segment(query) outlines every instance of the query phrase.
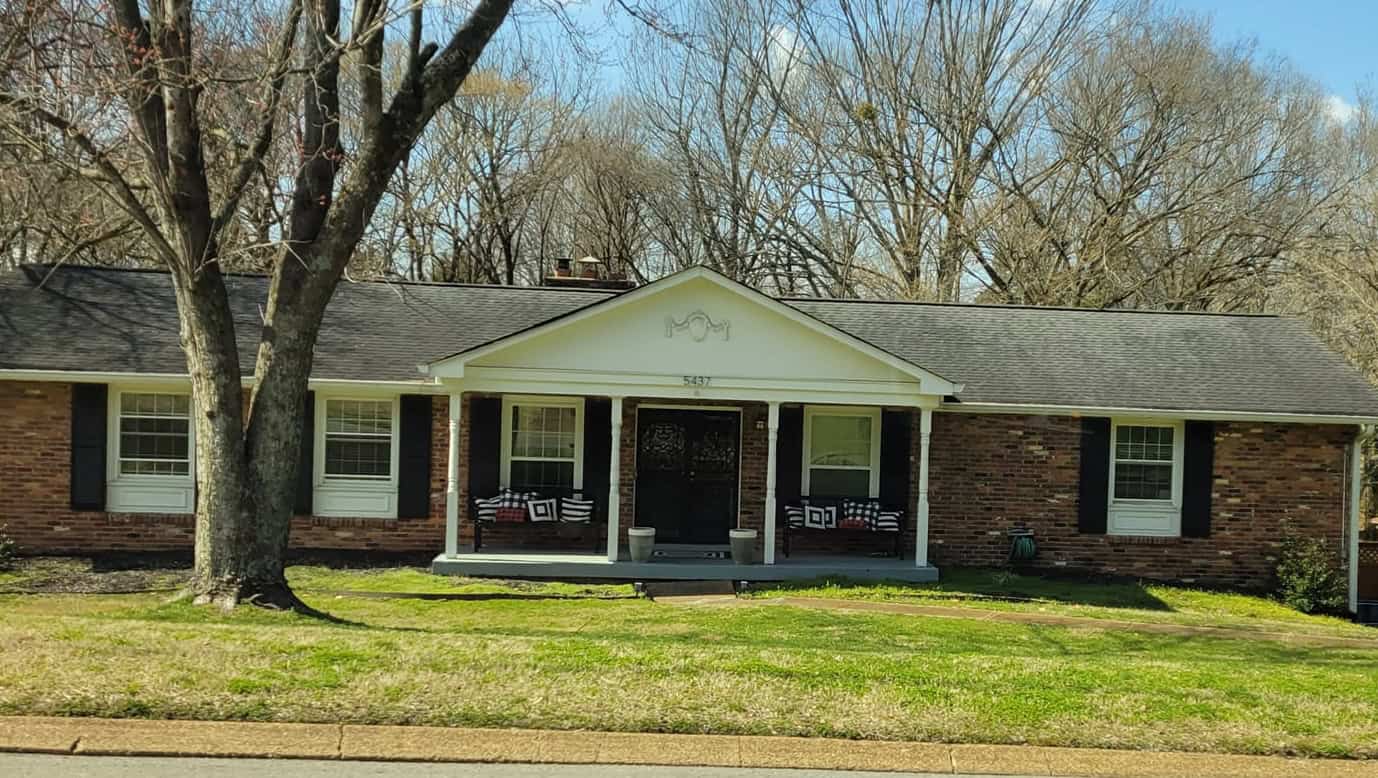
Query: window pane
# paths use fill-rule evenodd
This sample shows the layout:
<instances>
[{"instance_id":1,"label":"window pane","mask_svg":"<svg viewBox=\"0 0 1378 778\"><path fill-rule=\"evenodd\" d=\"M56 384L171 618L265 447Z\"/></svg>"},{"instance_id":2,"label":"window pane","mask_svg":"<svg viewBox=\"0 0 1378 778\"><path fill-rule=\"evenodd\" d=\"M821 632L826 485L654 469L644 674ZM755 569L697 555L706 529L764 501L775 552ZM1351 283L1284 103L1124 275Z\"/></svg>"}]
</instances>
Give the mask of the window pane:
<instances>
[{"instance_id":1,"label":"window pane","mask_svg":"<svg viewBox=\"0 0 1378 778\"><path fill-rule=\"evenodd\" d=\"M810 445L810 464L820 465L870 467L872 421L871 417L814 415L812 419Z\"/></svg>"},{"instance_id":2,"label":"window pane","mask_svg":"<svg viewBox=\"0 0 1378 778\"><path fill-rule=\"evenodd\" d=\"M1118 426L1116 436L1115 456L1117 460L1142 460L1171 462L1173 458L1174 427Z\"/></svg>"},{"instance_id":3,"label":"window pane","mask_svg":"<svg viewBox=\"0 0 1378 778\"><path fill-rule=\"evenodd\" d=\"M567 461L524 460L511 462L510 483L512 489L524 491L555 491L560 492L573 489L574 463Z\"/></svg>"},{"instance_id":4,"label":"window pane","mask_svg":"<svg viewBox=\"0 0 1378 778\"><path fill-rule=\"evenodd\" d=\"M870 481L870 474L868 470L842 470L810 468L810 492L812 496L825 497L865 497L869 495Z\"/></svg>"},{"instance_id":5,"label":"window pane","mask_svg":"<svg viewBox=\"0 0 1378 778\"><path fill-rule=\"evenodd\" d=\"M120 415L118 419L118 468L121 475L148 475L185 476L190 474L190 423L189 419L190 399L188 395L149 393L121 393L120 398Z\"/></svg>"},{"instance_id":6,"label":"window pane","mask_svg":"<svg viewBox=\"0 0 1378 778\"><path fill-rule=\"evenodd\" d=\"M166 475L185 476L190 474L190 464L186 461L140 460L121 460L120 465L120 473L126 475Z\"/></svg>"},{"instance_id":7,"label":"window pane","mask_svg":"<svg viewBox=\"0 0 1378 778\"><path fill-rule=\"evenodd\" d=\"M1121 499L1169 500L1172 498L1172 464L1162 464L1117 463L1115 469L1115 497Z\"/></svg>"},{"instance_id":8,"label":"window pane","mask_svg":"<svg viewBox=\"0 0 1378 778\"><path fill-rule=\"evenodd\" d=\"M325 471L326 475L388 478L391 472L391 438L327 436L325 456Z\"/></svg>"},{"instance_id":9,"label":"window pane","mask_svg":"<svg viewBox=\"0 0 1378 778\"><path fill-rule=\"evenodd\" d=\"M511 452L513 457L528 457L572 460L575 455L575 407L514 406L512 410L512 431Z\"/></svg>"},{"instance_id":10,"label":"window pane","mask_svg":"<svg viewBox=\"0 0 1378 778\"><path fill-rule=\"evenodd\" d=\"M121 393L120 398L120 417L131 416L170 417L189 418L190 396L182 394L133 393Z\"/></svg>"},{"instance_id":11,"label":"window pane","mask_svg":"<svg viewBox=\"0 0 1378 778\"><path fill-rule=\"evenodd\" d=\"M326 413L326 433L334 433L390 436L392 421L392 401L327 400Z\"/></svg>"}]
</instances>

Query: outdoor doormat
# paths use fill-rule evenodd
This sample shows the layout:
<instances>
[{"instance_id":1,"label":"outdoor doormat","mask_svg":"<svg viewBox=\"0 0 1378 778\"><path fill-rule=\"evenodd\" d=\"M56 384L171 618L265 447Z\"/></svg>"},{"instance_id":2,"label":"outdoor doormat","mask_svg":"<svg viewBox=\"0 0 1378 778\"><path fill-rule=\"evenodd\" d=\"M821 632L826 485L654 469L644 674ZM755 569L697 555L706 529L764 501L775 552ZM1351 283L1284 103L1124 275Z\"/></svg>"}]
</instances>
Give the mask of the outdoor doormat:
<instances>
[{"instance_id":1,"label":"outdoor doormat","mask_svg":"<svg viewBox=\"0 0 1378 778\"><path fill-rule=\"evenodd\" d=\"M681 559L723 560L730 558L730 550L707 550L695 549L691 550L669 549L656 549L652 554L654 558Z\"/></svg>"}]
</instances>

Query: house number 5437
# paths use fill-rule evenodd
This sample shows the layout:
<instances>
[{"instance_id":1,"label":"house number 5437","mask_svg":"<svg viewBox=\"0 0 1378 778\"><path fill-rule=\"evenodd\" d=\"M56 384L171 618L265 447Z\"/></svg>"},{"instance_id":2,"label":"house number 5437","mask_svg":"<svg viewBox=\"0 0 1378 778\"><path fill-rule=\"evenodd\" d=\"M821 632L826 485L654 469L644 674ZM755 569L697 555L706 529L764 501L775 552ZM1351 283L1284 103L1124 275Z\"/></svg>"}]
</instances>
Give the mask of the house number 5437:
<instances>
[{"instance_id":1,"label":"house number 5437","mask_svg":"<svg viewBox=\"0 0 1378 778\"><path fill-rule=\"evenodd\" d=\"M689 386L709 386L711 382L711 378L708 376L697 376L685 375L683 378L684 385Z\"/></svg>"}]
</instances>

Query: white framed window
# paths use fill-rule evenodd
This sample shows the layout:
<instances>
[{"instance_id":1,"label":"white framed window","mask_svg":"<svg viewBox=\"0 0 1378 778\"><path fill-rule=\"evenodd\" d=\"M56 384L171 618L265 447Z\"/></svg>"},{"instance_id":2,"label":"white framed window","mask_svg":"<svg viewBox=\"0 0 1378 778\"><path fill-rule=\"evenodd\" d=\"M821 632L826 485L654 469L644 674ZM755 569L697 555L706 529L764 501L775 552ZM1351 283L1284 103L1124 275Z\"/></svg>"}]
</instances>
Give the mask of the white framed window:
<instances>
[{"instance_id":1,"label":"white framed window","mask_svg":"<svg viewBox=\"0 0 1378 778\"><path fill-rule=\"evenodd\" d=\"M314 476L313 515L328 517L396 519L397 513L397 477L399 470L399 425L400 405L398 396L389 394L328 396L317 390L315 405Z\"/></svg>"},{"instance_id":2,"label":"white framed window","mask_svg":"<svg viewBox=\"0 0 1378 778\"><path fill-rule=\"evenodd\" d=\"M116 421L117 433L116 456L118 476L162 476L190 478L192 474L192 435L190 411L192 397L185 393L157 392L118 392Z\"/></svg>"},{"instance_id":3,"label":"white framed window","mask_svg":"<svg viewBox=\"0 0 1378 778\"><path fill-rule=\"evenodd\" d=\"M144 513L175 514L192 513L195 509L195 469L196 440L192 416L193 403L188 387L174 385L110 386L107 403L107 465L106 510L117 513Z\"/></svg>"},{"instance_id":4,"label":"white framed window","mask_svg":"<svg viewBox=\"0 0 1378 778\"><path fill-rule=\"evenodd\" d=\"M1151 420L1117 419L1112 421L1109 478L1109 506L1107 530L1110 534L1165 536L1180 536L1182 481L1184 450L1184 424Z\"/></svg>"},{"instance_id":5,"label":"white framed window","mask_svg":"<svg viewBox=\"0 0 1378 778\"><path fill-rule=\"evenodd\" d=\"M397 405L395 398L381 399L325 398L324 406L322 477L326 480L371 481L392 481L396 475L397 431Z\"/></svg>"},{"instance_id":6,"label":"white framed window","mask_svg":"<svg viewBox=\"0 0 1378 778\"><path fill-rule=\"evenodd\" d=\"M579 397L507 396L503 398L501 461L501 486L520 490L537 491L581 490L583 486L583 447L584 399Z\"/></svg>"},{"instance_id":7,"label":"white framed window","mask_svg":"<svg viewBox=\"0 0 1378 778\"><path fill-rule=\"evenodd\" d=\"M881 410L876 408L833 406L805 406L804 413L802 492L809 496L874 497L879 496L879 481Z\"/></svg>"}]
</instances>

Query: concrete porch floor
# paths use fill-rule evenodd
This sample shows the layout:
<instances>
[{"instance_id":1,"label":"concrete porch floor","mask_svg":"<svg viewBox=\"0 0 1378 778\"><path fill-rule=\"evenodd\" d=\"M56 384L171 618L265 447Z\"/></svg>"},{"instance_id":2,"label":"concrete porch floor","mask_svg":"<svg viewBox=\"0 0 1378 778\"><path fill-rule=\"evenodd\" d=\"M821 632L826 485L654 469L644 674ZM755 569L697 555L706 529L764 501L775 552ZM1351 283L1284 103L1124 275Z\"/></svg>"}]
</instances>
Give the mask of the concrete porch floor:
<instances>
[{"instance_id":1,"label":"concrete porch floor","mask_svg":"<svg viewBox=\"0 0 1378 778\"><path fill-rule=\"evenodd\" d=\"M437 556L432 562L432 572L437 574L482 577L619 580L624 581L683 580L779 581L812 579L830 576L877 581L932 582L938 580L938 569L932 566L916 567L912 560L853 556L800 556L787 559L777 558L775 565L736 565L730 560L667 558L641 563L625 560L610 563L603 554L560 552L482 552Z\"/></svg>"}]
</instances>

